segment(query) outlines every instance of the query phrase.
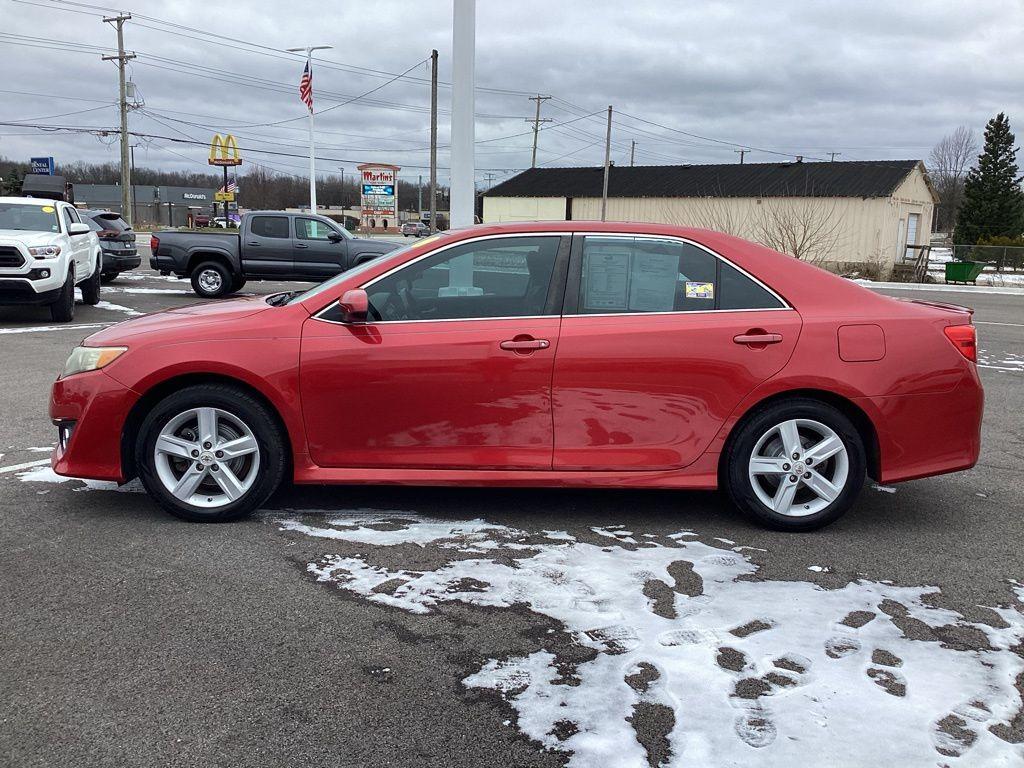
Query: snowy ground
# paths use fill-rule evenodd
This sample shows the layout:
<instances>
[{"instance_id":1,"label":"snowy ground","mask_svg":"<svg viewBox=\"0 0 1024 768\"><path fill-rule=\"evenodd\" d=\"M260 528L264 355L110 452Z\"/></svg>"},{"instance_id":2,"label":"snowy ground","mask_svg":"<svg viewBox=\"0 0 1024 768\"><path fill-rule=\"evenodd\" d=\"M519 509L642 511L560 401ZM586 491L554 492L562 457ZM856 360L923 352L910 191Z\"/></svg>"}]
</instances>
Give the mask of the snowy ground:
<instances>
[{"instance_id":1,"label":"snowy ground","mask_svg":"<svg viewBox=\"0 0 1024 768\"><path fill-rule=\"evenodd\" d=\"M385 549L410 544L443 552L443 564L428 570L389 569L368 556L327 553L307 566L311 578L368 601L415 614L428 614L451 602L502 609L521 606L553 618L590 657L584 661L562 658L558 642L529 656L485 658L462 685L496 692L516 713L509 723L544 747L568 754L570 766L670 766L801 765L813 754L819 765L842 765L849 754L859 753L858 765L931 766L941 765L1010 766L1024 762L1024 745L1009 743L1012 718L1020 717L1021 701L1013 680L1024 672L1024 660L1010 649L1024 640L1024 614L1009 608L996 609L1003 626L967 622L960 614L930 606L935 589L859 580L833 590L808 582L763 580L735 541L719 538L704 543L690 530L666 536L644 533L636 526L594 527L587 542L558 529L531 532L478 520L456 523L410 516L350 513L332 515L324 525L302 519L278 520L282 531L323 539L327 548L349 542ZM964 646L966 636L981 640L981 652ZM820 572L827 567L809 563L809 570Z\"/></svg>"}]
</instances>

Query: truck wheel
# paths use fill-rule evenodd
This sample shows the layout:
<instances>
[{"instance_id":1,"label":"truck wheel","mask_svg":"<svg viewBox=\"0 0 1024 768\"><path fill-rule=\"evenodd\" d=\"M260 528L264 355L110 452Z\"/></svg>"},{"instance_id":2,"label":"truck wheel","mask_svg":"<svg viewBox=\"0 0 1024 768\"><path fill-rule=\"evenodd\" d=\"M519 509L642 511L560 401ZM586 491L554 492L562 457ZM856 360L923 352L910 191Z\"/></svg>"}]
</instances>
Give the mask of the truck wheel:
<instances>
[{"instance_id":1,"label":"truck wheel","mask_svg":"<svg viewBox=\"0 0 1024 768\"><path fill-rule=\"evenodd\" d=\"M69 322L73 320L75 307L74 286L74 274L72 265L69 270L67 278L56 301L49 305L52 321L57 322Z\"/></svg>"},{"instance_id":2,"label":"truck wheel","mask_svg":"<svg viewBox=\"0 0 1024 768\"><path fill-rule=\"evenodd\" d=\"M101 274L101 284L107 284L111 283L116 280L120 273L118 272L109 272Z\"/></svg>"},{"instance_id":3,"label":"truck wheel","mask_svg":"<svg viewBox=\"0 0 1024 768\"><path fill-rule=\"evenodd\" d=\"M247 281L245 277L239 276L234 279L232 283L231 292L235 293L241 290L245 285Z\"/></svg>"},{"instance_id":4,"label":"truck wheel","mask_svg":"<svg viewBox=\"0 0 1024 768\"><path fill-rule=\"evenodd\" d=\"M227 294L232 290L233 279L227 268L220 263L211 261L202 263L193 270L191 277L191 282L194 292L202 298L218 298Z\"/></svg>"},{"instance_id":5,"label":"truck wheel","mask_svg":"<svg viewBox=\"0 0 1024 768\"><path fill-rule=\"evenodd\" d=\"M98 304L100 300L100 289L102 265L101 261L97 259L97 263L91 276L81 284L83 303L87 305L94 306Z\"/></svg>"}]
</instances>

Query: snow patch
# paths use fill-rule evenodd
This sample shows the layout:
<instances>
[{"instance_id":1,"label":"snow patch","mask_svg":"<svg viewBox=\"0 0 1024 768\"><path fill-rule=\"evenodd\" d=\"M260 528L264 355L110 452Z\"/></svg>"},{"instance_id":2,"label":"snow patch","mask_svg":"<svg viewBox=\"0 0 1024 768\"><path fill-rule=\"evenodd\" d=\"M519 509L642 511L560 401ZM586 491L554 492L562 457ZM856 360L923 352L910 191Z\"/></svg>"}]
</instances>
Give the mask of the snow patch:
<instances>
[{"instance_id":1,"label":"snow patch","mask_svg":"<svg viewBox=\"0 0 1024 768\"><path fill-rule=\"evenodd\" d=\"M454 560L432 571L392 570L369 563L366 556L327 555L307 567L313 578L373 602L422 615L449 601L502 609L520 605L559 621L578 644L598 652L592 661L573 664L545 648L525 656L488 659L462 682L466 687L495 690L517 712L516 728L543 746L568 753L569 766L611 765L642 768L649 763L630 720L638 703L662 705L673 713L670 766L800 765L815 755L831 763L855 754L863 765L936 766L959 754L973 765L1011 765L1024 758L1024 745L1005 742L995 733L1016 714L1021 702L1013 680L1024 671L1024 661L1010 649L1024 639L1024 615L1011 608L995 608L1006 628L970 623L960 615L925 602L936 589L859 580L829 591L809 582L757 580L758 567L740 554L688 539L689 531L645 540L644 546L632 546L633 533L615 525L591 529L608 541L599 545L562 539L523 548L524 531L481 521L408 520L400 529L385 517L326 528L293 520L279 521L282 529L325 539L389 546L412 544L487 554ZM956 650L940 641L937 630L954 626L987 640L986 650ZM672 589L670 602L656 613L645 591L653 579ZM680 571L693 571L702 586L693 597L671 587ZM627 680L642 668L657 673L642 687ZM900 627L912 622L930 641L909 639ZM1020 600L1024 587L1014 586Z\"/></svg>"}]
</instances>

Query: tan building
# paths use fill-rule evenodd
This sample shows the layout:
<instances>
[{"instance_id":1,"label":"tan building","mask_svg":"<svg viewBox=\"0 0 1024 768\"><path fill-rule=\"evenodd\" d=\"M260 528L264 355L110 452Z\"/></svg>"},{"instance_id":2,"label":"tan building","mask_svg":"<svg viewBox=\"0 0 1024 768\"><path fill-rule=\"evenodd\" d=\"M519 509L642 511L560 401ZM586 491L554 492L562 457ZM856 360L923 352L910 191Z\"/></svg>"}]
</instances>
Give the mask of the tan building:
<instances>
[{"instance_id":1,"label":"tan building","mask_svg":"<svg viewBox=\"0 0 1024 768\"><path fill-rule=\"evenodd\" d=\"M895 265L914 261L929 239L936 196L921 161L909 160L813 163L614 167L610 171L606 220L667 223L708 228L738 235L837 271L858 270L882 278L890 276ZM531 168L484 193L483 222L538 220L600 220L603 168Z\"/></svg>"}]
</instances>

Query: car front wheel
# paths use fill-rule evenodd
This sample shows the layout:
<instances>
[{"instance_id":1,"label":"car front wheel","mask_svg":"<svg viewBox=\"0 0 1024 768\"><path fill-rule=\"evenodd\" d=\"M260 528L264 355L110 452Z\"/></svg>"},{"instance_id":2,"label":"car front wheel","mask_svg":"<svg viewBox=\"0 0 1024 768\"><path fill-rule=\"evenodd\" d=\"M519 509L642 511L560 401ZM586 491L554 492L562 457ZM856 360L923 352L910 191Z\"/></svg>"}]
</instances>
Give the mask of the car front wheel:
<instances>
[{"instance_id":1,"label":"car front wheel","mask_svg":"<svg viewBox=\"0 0 1024 768\"><path fill-rule=\"evenodd\" d=\"M233 278L225 266L217 262L206 262L197 266L191 276L191 282L194 292L202 298L217 298L232 292Z\"/></svg>"},{"instance_id":2,"label":"car front wheel","mask_svg":"<svg viewBox=\"0 0 1024 768\"><path fill-rule=\"evenodd\" d=\"M223 522L238 519L252 512L276 490L284 475L287 452L284 439L273 415L263 403L242 389L218 384L192 386L170 395L156 405L143 422L136 445L136 461L141 479L149 494L171 515L194 522Z\"/></svg>"},{"instance_id":3,"label":"car front wheel","mask_svg":"<svg viewBox=\"0 0 1024 768\"><path fill-rule=\"evenodd\" d=\"M726 454L725 479L726 492L737 507L763 525L780 530L795 531L813 530L836 520L852 506L864 482L866 461L863 443L855 426L842 412L828 404L813 399L798 398L771 404L758 411L740 427Z\"/></svg>"}]
</instances>

